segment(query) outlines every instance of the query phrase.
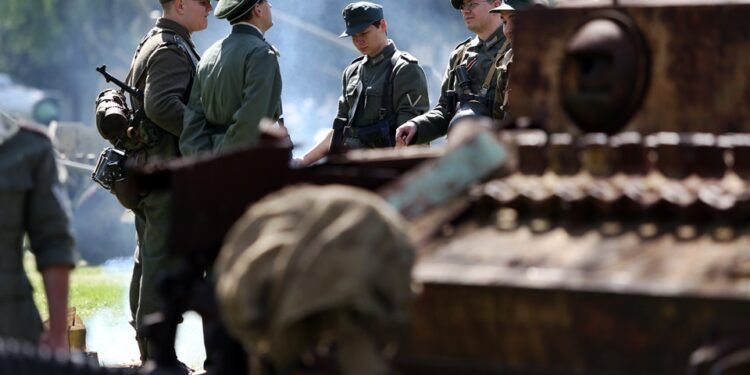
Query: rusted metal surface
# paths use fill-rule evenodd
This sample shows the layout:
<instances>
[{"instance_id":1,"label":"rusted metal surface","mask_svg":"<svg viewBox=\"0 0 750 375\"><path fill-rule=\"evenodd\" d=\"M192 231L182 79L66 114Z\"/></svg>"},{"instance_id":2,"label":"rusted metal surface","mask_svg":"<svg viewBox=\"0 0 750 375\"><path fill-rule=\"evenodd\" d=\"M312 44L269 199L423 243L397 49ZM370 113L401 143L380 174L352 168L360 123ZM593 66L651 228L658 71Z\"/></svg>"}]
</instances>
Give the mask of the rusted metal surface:
<instances>
[{"instance_id":1,"label":"rusted metal surface","mask_svg":"<svg viewBox=\"0 0 750 375\"><path fill-rule=\"evenodd\" d=\"M404 172L425 161L436 158L443 151L416 150L400 156L393 150L383 150L366 153L356 153L333 160L323 165L300 169L290 169L289 164L290 149L279 145L266 146L195 160L182 160L150 165L143 169L131 171L132 177L137 179L142 186L148 189L171 189L173 193L173 217L170 235L170 249L177 253L204 252L207 257L212 258L218 250L229 228L246 210L250 205L267 195L284 187L296 184L343 184L374 190L400 177Z\"/></svg>"},{"instance_id":2,"label":"rusted metal surface","mask_svg":"<svg viewBox=\"0 0 750 375\"><path fill-rule=\"evenodd\" d=\"M488 373L507 374L684 374L692 354L714 330L720 329L730 336L740 334L750 310L750 228L745 220L750 212L750 182L736 173L746 168L737 161L744 156L745 135L729 134L715 136L703 133L660 133L646 138L635 133L613 135L593 134L579 137L526 132L502 138L516 140L518 153L528 152L536 157L519 157L516 173L481 184L472 193L473 201L442 235L423 248L413 276L423 289L413 308L411 325L397 363L410 374ZM737 146L742 156L733 157Z\"/></svg>"},{"instance_id":3,"label":"rusted metal surface","mask_svg":"<svg viewBox=\"0 0 750 375\"><path fill-rule=\"evenodd\" d=\"M421 318L412 320L404 350L400 354L401 365L410 369L409 374L675 374L685 374L690 353L701 344L707 328L731 324L720 319L734 318L737 325L750 311L747 304L728 299L710 298L668 297L640 294L575 291L567 288L515 287L508 285L486 286L451 282L426 282L412 313ZM461 275L470 275L480 270L453 269Z\"/></svg>"},{"instance_id":4,"label":"rusted metal surface","mask_svg":"<svg viewBox=\"0 0 750 375\"><path fill-rule=\"evenodd\" d=\"M750 4L725 4L724 5L672 7L626 7L615 11L631 19L644 38L650 54L650 81L641 105L622 131L636 131L646 134L662 131L719 133L750 131L750 85L750 56L746 53L750 47ZM511 81L510 110L513 115L531 117L544 123L551 132L580 132L566 113L561 98L563 86L561 71L569 41L581 25L599 14L605 8L567 8L551 10L533 10L517 15L514 49L516 60Z\"/></svg>"}]
</instances>

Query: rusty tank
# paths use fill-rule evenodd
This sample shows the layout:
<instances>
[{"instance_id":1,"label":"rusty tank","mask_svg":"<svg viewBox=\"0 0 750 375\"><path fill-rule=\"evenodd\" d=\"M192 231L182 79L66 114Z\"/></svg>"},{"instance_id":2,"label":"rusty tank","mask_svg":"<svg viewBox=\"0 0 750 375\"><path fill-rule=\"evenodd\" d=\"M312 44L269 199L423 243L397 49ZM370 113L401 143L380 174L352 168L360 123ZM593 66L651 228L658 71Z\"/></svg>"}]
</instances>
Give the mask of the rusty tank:
<instances>
[{"instance_id":1,"label":"rusty tank","mask_svg":"<svg viewBox=\"0 0 750 375\"><path fill-rule=\"evenodd\" d=\"M570 7L522 12L517 15L509 103L514 120L504 125L520 130L502 131L515 162L507 175L483 181L471 190L468 207L424 248L413 275L424 287L414 307L408 339L400 356L409 373L659 374L748 374L748 314L750 310L750 252L747 233L750 117L744 104L750 98L748 5L687 2L622 2L616 7Z\"/></svg>"},{"instance_id":2,"label":"rusty tank","mask_svg":"<svg viewBox=\"0 0 750 375\"><path fill-rule=\"evenodd\" d=\"M578 1L553 9L534 8L517 14L509 101L511 117L488 133L450 135L448 149L355 152L310 168L289 169L287 147L270 145L194 162L183 162L142 171L145 183L174 190L175 207L172 248L195 259L212 259L231 225L254 202L286 185L343 183L378 192L420 228L419 254L412 278L421 289L411 309L411 320L393 364L397 374L750 374L750 248L746 220L750 211L750 111L744 104L750 101L750 28L748 3L622 2L579 6ZM230 175L232 184L216 184Z\"/></svg>"}]
</instances>

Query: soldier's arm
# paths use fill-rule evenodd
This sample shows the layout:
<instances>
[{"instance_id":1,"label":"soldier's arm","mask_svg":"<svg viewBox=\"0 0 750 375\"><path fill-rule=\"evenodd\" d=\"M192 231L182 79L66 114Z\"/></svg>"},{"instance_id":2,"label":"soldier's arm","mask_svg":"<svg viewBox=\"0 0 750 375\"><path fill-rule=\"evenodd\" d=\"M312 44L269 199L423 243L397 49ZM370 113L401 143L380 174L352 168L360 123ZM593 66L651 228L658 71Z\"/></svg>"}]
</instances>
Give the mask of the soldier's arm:
<instances>
[{"instance_id":1,"label":"soldier's arm","mask_svg":"<svg viewBox=\"0 0 750 375\"><path fill-rule=\"evenodd\" d=\"M202 90L199 79L196 79L191 90L190 98L184 112L183 128L179 141L179 146L181 154L185 156L192 156L207 151L211 151L213 147L211 135L212 133L207 123L201 97Z\"/></svg>"},{"instance_id":2,"label":"soldier's arm","mask_svg":"<svg viewBox=\"0 0 750 375\"><path fill-rule=\"evenodd\" d=\"M192 66L182 50L178 46L171 45L158 48L148 60L148 73L146 78L144 96L144 107L147 117L160 127L172 134L179 137L182 131L185 106L183 102L183 96L186 92L192 75Z\"/></svg>"},{"instance_id":3,"label":"soldier's arm","mask_svg":"<svg viewBox=\"0 0 750 375\"><path fill-rule=\"evenodd\" d=\"M342 75L342 86L341 95L339 98L337 114L336 118L348 118L350 109L349 102L348 104L346 93L347 95L347 78L350 74L350 69L352 69L352 65L343 71L345 72Z\"/></svg>"},{"instance_id":4,"label":"soldier's arm","mask_svg":"<svg viewBox=\"0 0 750 375\"><path fill-rule=\"evenodd\" d=\"M27 227L32 251L35 255L37 266L43 277L50 318L50 326L41 339L41 344L57 349L67 349L67 319L69 274L75 263L74 241L69 229L69 205L64 191L59 181L57 169L51 144L49 144L34 168L34 184L28 200L28 216Z\"/></svg>"},{"instance_id":5,"label":"soldier's arm","mask_svg":"<svg viewBox=\"0 0 750 375\"><path fill-rule=\"evenodd\" d=\"M418 63L406 63L399 68L395 73L393 85L394 90L393 92L394 108L396 112L396 124L400 125L418 116L423 114L429 110L429 97L427 84L424 72Z\"/></svg>"},{"instance_id":6,"label":"soldier's arm","mask_svg":"<svg viewBox=\"0 0 750 375\"><path fill-rule=\"evenodd\" d=\"M420 144L424 144L443 136L446 135L450 119L449 111L447 103L447 91L449 90L450 74L450 64L446 69L441 87L441 94L437 105L430 111L412 120L417 125L417 139L416 143Z\"/></svg>"},{"instance_id":7,"label":"soldier's arm","mask_svg":"<svg viewBox=\"0 0 750 375\"><path fill-rule=\"evenodd\" d=\"M50 322L49 328L44 332L40 340L41 345L57 350L69 351L67 331L67 318L69 287L70 268L66 266L53 266L42 269L42 275L45 292L48 303L49 322Z\"/></svg>"},{"instance_id":8,"label":"soldier's arm","mask_svg":"<svg viewBox=\"0 0 750 375\"><path fill-rule=\"evenodd\" d=\"M270 50L260 49L245 61L245 86L243 90L243 103L233 116L232 123L225 136L220 150L239 145L246 146L255 146L258 141L260 119L269 118L274 120L278 110L277 105L280 100L280 94L281 80L277 56Z\"/></svg>"}]
</instances>

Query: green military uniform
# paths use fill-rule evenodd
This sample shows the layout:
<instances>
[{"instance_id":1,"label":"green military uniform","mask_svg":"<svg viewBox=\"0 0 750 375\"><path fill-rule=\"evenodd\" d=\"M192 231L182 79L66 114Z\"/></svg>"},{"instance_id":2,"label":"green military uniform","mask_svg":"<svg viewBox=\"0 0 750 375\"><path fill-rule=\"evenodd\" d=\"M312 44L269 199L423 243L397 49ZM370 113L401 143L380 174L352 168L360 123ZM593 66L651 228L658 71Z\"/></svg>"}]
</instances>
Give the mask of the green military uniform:
<instances>
[{"instance_id":1,"label":"green military uniform","mask_svg":"<svg viewBox=\"0 0 750 375\"><path fill-rule=\"evenodd\" d=\"M282 114L281 96L282 82L278 60L279 52L265 40L263 35L256 27L243 23L233 25L231 34L208 49L199 65L196 78L185 115L183 132L180 139L180 149L184 155L194 155L201 152L210 151L216 152L240 146L255 146L259 138L259 123L264 118L278 120ZM221 1L216 9L216 16L220 17Z\"/></svg>"},{"instance_id":2,"label":"green military uniform","mask_svg":"<svg viewBox=\"0 0 750 375\"><path fill-rule=\"evenodd\" d=\"M42 130L20 125L0 112L0 337L8 337L36 344L43 329L40 317L32 297L32 289L23 267L23 247L24 235L28 234L32 251L36 257L37 268L41 271L52 266L75 266L74 243L69 224L69 208L64 191L59 180L52 143Z\"/></svg>"},{"instance_id":3,"label":"green military uniform","mask_svg":"<svg viewBox=\"0 0 750 375\"><path fill-rule=\"evenodd\" d=\"M412 120L417 126L416 143L423 144L447 134L449 124L455 114L456 109L449 98L449 91L459 92L458 81L456 77L456 69L460 66L466 67L471 82L470 87L473 94L478 95L481 99L481 104L485 106L489 114L494 103L497 81L497 73L496 64L502 57L507 47L506 41L501 26L485 42L478 37L471 38L460 44L450 55L448 68L445 73L441 89L441 94L438 104L430 111Z\"/></svg>"},{"instance_id":4,"label":"green military uniform","mask_svg":"<svg viewBox=\"0 0 750 375\"><path fill-rule=\"evenodd\" d=\"M346 149L389 147L394 146L396 128L407 121L429 110L429 99L425 75L416 58L409 54L398 50L392 40L388 40L387 44L378 56L370 57L365 55L356 59L345 69L342 80L342 94L339 100L337 118L346 120L344 129L335 129L341 132L341 145ZM379 5L368 2L355 2L344 8L343 15L347 28L340 37L352 36L383 19L383 8ZM344 125L337 122L334 127Z\"/></svg>"},{"instance_id":5,"label":"green military uniform","mask_svg":"<svg viewBox=\"0 0 750 375\"><path fill-rule=\"evenodd\" d=\"M511 47L503 56L498 67L498 77L493 108L493 118L500 120L504 119L508 109L509 86L510 74L510 70L513 60L513 51Z\"/></svg>"},{"instance_id":6,"label":"green military uniform","mask_svg":"<svg viewBox=\"0 0 750 375\"><path fill-rule=\"evenodd\" d=\"M135 111L143 106L147 119L141 123L139 132L140 148L126 151L138 162L142 163L179 157L178 141L181 133L185 108L198 59L188 31L185 27L174 21L164 18L160 18L138 47L133 59L127 83L145 92L143 102L131 97ZM157 191L144 194L135 210L138 241L130 293L130 308L144 359L149 358L146 343L140 337L146 315L159 311L161 302L157 292L156 283L159 272L167 268L167 239L170 217L170 197L168 192Z\"/></svg>"},{"instance_id":7,"label":"green military uniform","mask_svg":"<svg viewBox=\"0 0 750 375\"><path fill-rule=\"evenodd\" d=\"M510 76L510 70L513 60L514 53L511 45L497 64L498 72L498 76L496 88L495 99L493 107L493 117L499 120L503 119L507 113L508 109L509 86ZM530 0L504 0L500 6L489 11L492 13L513 12L533 5ZM544 2L538 1L534 1L544 6Z\"/></svg>"},{"instance_id":8,"label":"green military uniform","mask_svg":"<svg viewBox=\"0 0 750 375\"><path fill-rule=\"evenodd\" d=\"M382 53L374 58L363 56L355 60L344 72L342 83L342 95L339 100L337 117L351 119L343 134L343 145L348 149L380 147L390 147L394 146L395 128L429 109L429 97L425 75L416 58L405 52L399 51L393 42L389 41ZM390 119L388 132L366 131L380 121ZM383 102L390 97L390 103Z\"/></svg>"}]
</instances>

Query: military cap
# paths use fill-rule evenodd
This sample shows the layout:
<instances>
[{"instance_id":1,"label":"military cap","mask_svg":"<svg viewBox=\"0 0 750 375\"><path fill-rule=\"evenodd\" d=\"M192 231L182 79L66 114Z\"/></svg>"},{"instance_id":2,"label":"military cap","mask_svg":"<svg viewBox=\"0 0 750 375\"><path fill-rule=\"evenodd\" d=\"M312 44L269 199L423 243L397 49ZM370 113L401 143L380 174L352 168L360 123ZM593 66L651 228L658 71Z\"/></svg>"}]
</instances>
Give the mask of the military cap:
<instances>
[{"instance_id":1,"label":"military cap","mask_svg":"<svg viewBox=\"0 0 750 375\"><path fill-rule=\"evenodd\" d=\"M219 19L227 19L231 24L247 16L254 6L263 0L219 0L214 12L215 16Z\"/></svg>"},{"instance_id":2,"label":"military cap","mask_svg":"<svg viewBox=\"0 0 750 375\"><path fill-rule=\"evenodd\" d=\"M372 3L362 1L364 2L359 2L351 3L344 8L343 15L346 25L346 29L340 36L341 38L351 36L365 29L374 23L384 18L382 6Z\"/></svg>"},{"instance_id":3,"label":"military cap","mask_svg":"<svg viewBox=\"0 0 750 375\"><path fill-rule=\"evenodd\" d=\"M530 0L503 0L501 6L491 9L489 13L500 13L506 11L517 11L531 6L535 4L535 2Z\"/></svg>"}]
</instances>

